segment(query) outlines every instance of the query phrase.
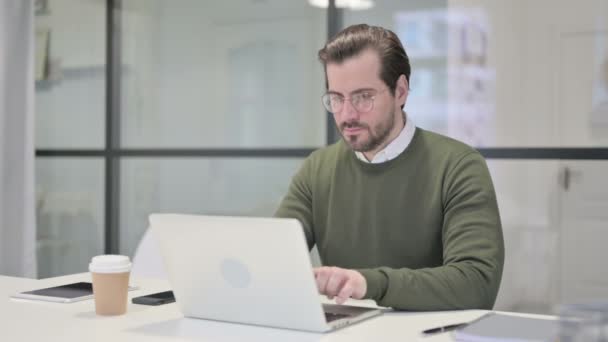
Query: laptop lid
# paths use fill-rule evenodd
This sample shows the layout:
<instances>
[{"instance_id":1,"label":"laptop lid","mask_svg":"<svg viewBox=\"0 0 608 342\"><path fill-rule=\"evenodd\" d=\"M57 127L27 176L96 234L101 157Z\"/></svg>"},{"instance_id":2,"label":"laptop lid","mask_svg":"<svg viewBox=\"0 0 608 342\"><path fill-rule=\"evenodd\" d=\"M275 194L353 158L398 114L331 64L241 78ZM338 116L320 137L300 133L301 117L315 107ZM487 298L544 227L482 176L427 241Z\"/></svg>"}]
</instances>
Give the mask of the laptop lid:
<instances>
[{"instance_id":1,"label":"laptop lid","mask_svg":"<svg viewBox=\"0 0 608 342\"><path fill-rule=\"evenodd\" d=\"M170 282L179 307L185 316L225 321L312 331L325 331L329 330L318 295L303 229L296 219L206 216L169 214L151 214L150 219L150 229L158 241Z\"/></svg>"}]
</instances>

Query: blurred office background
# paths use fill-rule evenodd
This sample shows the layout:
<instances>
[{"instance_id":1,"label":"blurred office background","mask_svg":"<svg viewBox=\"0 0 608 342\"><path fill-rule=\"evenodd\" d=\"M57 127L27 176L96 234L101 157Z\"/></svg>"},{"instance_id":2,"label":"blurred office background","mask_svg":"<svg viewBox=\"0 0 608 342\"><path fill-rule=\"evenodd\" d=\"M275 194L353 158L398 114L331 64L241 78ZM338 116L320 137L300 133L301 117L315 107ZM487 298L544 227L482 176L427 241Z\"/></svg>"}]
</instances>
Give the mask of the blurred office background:
<instances>
[{"instance_id":1,"label":"blurred office background","mask_svg":"<svg viewBox=\"0 0 608 342\"><path fill-rule=\"evenodd\" d=\"M365 22L390 28L401 37L412 63L411 93L405 109L418 126L460 139L480 149L486 157L496 186L507 248L506 264L496 309L550 313L557 303L608 297L608 273L603 271L608 237L608 36L608 0L330 0L230 0L226 1L172 0L53 0L36 2L36 43L41 70L35 84L37 261L39 278L85 271L90 257L107 251L132 255L147 225L147 216L152 211L265 216L272 215L299 165L310 151L337 140L331 121L319 101L324 89L323 71L315 56L328 37L350 24Z\"/></svg>"}]
</instances>

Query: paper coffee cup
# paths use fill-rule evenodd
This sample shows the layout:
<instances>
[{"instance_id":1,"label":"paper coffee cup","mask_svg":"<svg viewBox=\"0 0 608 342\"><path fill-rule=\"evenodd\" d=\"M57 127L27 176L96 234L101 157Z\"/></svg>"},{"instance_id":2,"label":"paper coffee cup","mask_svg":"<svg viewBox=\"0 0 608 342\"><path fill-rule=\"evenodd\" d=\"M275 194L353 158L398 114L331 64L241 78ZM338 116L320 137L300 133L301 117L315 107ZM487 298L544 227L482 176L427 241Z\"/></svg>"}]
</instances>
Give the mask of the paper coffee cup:
<instances>
[{"instance_id":1,"label":"paper coffee cup","mask_svg":"<svg viewBox=\"0 0 608 342\"><path fill-rule=\"evenodd\" d=\"M130 270L132 266L128 256L116 255L102 255L93 257L89 266L90 273L91 271L96 313L100 315L120 315L126 312Z\"/></svg>"}]
</instances>

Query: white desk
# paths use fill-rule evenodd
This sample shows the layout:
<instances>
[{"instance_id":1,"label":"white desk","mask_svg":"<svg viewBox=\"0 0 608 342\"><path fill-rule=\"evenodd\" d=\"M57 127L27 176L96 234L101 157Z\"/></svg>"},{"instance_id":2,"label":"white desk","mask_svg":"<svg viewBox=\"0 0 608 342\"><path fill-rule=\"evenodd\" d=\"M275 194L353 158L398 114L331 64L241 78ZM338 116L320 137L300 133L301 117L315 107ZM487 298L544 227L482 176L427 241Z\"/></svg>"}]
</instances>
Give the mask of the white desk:
<instances>
[{"instance_id":1,"label":"white desk","mask_svg":"<svg viewBox=\"0 0 608 342\"><path fill-rule=\"evenodd\" d=\"M328 334L320 334L185 318L174 303L160 306L145 306L129 303L127 315L108 317L95 316L93 300L67 304L13 300L9 298L12 293L78 281L91 281L89 273L39 280L0 276L0 328L0 340L5 341L86 341L90 340L109 341L150 341L163 340L186 341L337 341L452 341L448 333L423 338L419 333L428 328L473 320L487 311L480 310L412 313L389 311L380 316ZM132 284L139 286L139 290L130 292L130 297L168 290L169 286L166 281L155 279L132 279Z\"/></svg>"}]
</instances>

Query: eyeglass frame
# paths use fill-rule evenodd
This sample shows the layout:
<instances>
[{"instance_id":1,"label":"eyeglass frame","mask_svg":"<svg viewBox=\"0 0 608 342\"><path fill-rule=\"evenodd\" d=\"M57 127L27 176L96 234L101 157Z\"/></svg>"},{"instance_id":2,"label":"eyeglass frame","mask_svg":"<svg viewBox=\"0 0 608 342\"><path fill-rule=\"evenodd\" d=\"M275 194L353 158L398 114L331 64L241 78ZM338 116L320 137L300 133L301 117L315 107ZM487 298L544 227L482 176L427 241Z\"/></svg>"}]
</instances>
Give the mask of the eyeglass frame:
<instances>
[{"instance_id":1,"label":"eyeglass frame","mask_svg":"<svg viewBox=\"0 0 608 342\"><path fill-rule=\"evenodd\" d=\"M373 110L376 96L388 90L388 88L379 91L375 89L372 88L368 89L363 89L355 91L355 94L348 97L342 96L341 94L334 92L327 92L321 96L323 107L330 113L335 114L339 114L344 108L344 104L347 100L350 102L354 109L361 113L365 113L369 112ZM371 105L369 109L365 110L360 110L352 101L353 97L361 95L371 91L375 91L376 93L370 96L370 100ZM334 95L342 98L342 108L338 111L332 111L328 102L333 94ZM324 101L327 97L328 101Z\"/></svg>"}]
</instances>

